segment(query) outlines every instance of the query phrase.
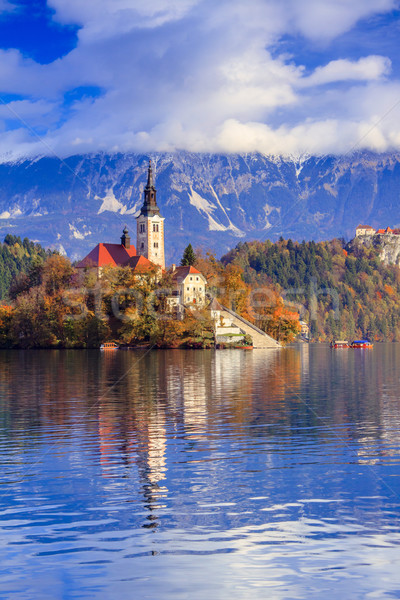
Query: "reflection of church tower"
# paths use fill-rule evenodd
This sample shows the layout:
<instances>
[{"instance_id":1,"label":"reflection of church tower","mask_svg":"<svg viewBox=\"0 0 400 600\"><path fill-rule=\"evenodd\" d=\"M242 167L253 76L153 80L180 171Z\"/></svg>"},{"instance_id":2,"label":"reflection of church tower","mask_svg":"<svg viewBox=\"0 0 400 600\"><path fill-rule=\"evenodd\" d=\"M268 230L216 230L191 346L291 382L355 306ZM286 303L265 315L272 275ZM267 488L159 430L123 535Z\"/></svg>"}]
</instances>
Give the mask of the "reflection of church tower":
<instances>
[{"instance_id":1,"label":"reflection of church tower","mask_svg":"<svg viewBox=\"0 0 400 600\"><path fill-rule=\"evenodd\" d=\"M160 265L163 269L165 268L164 247L164 218L160 217L160 212L156 200L156 190L154 186L151 162L149 160L148 177L147 184L144 193L144 202L137 220L137 254L143 256L155 264Z\"/></svg>"}]
</instances>

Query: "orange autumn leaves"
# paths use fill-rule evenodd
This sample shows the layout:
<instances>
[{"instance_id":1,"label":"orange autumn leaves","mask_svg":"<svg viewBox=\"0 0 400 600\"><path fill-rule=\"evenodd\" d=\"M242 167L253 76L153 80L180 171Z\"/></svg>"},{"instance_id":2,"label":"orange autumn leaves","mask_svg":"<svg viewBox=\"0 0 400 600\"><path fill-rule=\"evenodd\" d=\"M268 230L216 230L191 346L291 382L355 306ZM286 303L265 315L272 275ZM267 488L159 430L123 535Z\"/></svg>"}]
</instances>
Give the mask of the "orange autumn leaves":
<instances>
[{"instance_id":1,"label":"orange autumn leaves","mask_svg":"<svg viewBox=\"0 0 400 600\"><path fill-rule=\"evenodd\" d=\"M292 341L300 334L299 314L285 306L283 299L274 288L268 287L258 288L245 283L243 276L243 269L233 262L225 266L210 253L204 257L198 250L196 266L207 277L210 291L218 300L221 304L233 310L279 341L285 343Z\"/></svg>"}]
</instances>

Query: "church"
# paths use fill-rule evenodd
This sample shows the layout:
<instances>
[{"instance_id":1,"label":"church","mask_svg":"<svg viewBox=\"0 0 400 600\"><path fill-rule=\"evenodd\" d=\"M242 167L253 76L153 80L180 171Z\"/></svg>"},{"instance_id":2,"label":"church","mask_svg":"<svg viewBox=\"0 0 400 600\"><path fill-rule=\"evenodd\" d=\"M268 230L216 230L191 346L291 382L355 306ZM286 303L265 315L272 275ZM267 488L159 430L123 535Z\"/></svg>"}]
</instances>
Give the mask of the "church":
<instances>
[{"instance_id":1,"label":"church","mask_svg":"<svg viewBox=\"0 0 400 600\"><path fill-rule=\"evenodd\" d=\"M104 266L129 266L136 272L140 273L154 269L155 265L164 270L165 268L164 239L164 220L161 216L156 199L156 191L153 180L152 165L149 161L147 184L144 191L144 202L139 215L136 217L137 225L137 249L131 242L128 229L124 228L120 244L106 243L100 243L82 260L77 264L77 268L97 268L99 277Z\"/></svg>"},{"instance_id":2,"label":"church","mask_svg":"<svg viewBox=\"0 0 400 600\"><path fill-rule=\"evenodd\" d=\"M84 258L76 265L78 269L97 269L97 277L101 277L102 269L107 266L117 266L130 267L138 277L158 270L161 276L165 269L164 232L164 218L161 216L156 197L157 193L154 185L151 161L149 161L147 183L144 192L144 201L139 214L136 217L137 241L136 249L131 242L128 229L124 228L120 244L108 243L100 243ZM176 267L172 265L172 279L174 283L170 304L193 305L204 305L206 300L205 292L207 283L205 277L194 267Z\"/></svg>"}]
</instances>

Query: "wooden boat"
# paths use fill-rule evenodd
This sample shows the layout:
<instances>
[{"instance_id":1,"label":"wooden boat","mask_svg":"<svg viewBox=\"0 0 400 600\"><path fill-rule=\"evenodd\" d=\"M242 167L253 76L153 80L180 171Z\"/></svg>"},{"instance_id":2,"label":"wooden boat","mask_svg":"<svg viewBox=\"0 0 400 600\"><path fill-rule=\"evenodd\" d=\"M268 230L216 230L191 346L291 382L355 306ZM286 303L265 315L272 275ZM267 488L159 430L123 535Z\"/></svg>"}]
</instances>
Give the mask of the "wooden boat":
<instances>
[{"instance_id":1,"label":"wooden boat","mask_svg":"<svg viewBox=\"0 0 400 600\"><path fill-rule=\"evenodd\" d=\"M350 346L348 341L344 340L333 340L332 342L331 340L330 347L333 348L349 348Z\"/></svg>"},{"instance_id":2,"label":"wooden boat","mask_svg":"<svg viewBox=\"0 0 400 600\"><path fill-rule=\"evenodd\" d=\"M102 344L101 343L100 350L114 350L119 349L119 346L114 342L106 342Z\"/></svg>"},{"instance_id":3,"label":"wooden boat","mask_svg":"<svg viewBox=\"0 0 400 600\"><path fill-rule=\"evenodd\" d=\"M370 341L366 340L356 340L351 343L351 347L354 348L366 348L371 349L373 348L373 344Z\"/></svg>"}]
</instances>

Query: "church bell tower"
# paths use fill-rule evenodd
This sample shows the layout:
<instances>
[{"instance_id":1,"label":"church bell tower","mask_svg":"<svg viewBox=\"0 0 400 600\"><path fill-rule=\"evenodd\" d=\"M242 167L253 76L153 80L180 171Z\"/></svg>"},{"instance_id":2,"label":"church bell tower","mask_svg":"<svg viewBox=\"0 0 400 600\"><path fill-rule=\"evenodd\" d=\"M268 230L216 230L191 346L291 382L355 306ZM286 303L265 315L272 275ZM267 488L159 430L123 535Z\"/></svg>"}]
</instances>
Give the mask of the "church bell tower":
<instances>
[{"instance_id":1,"label":"church bell tower","mask_svg":"<svg viewBox=\"0 0 400 600\"><path fill-rule=\"evenodd\" d=\"M156 190L154 186L151 160L149 162L147 184L144 191L144 202L137 220L137 254L143 256L149 260L165 269L164 240L164 218L160 217L160 212L156 200Z\"/></svg>"}]
</instances>

